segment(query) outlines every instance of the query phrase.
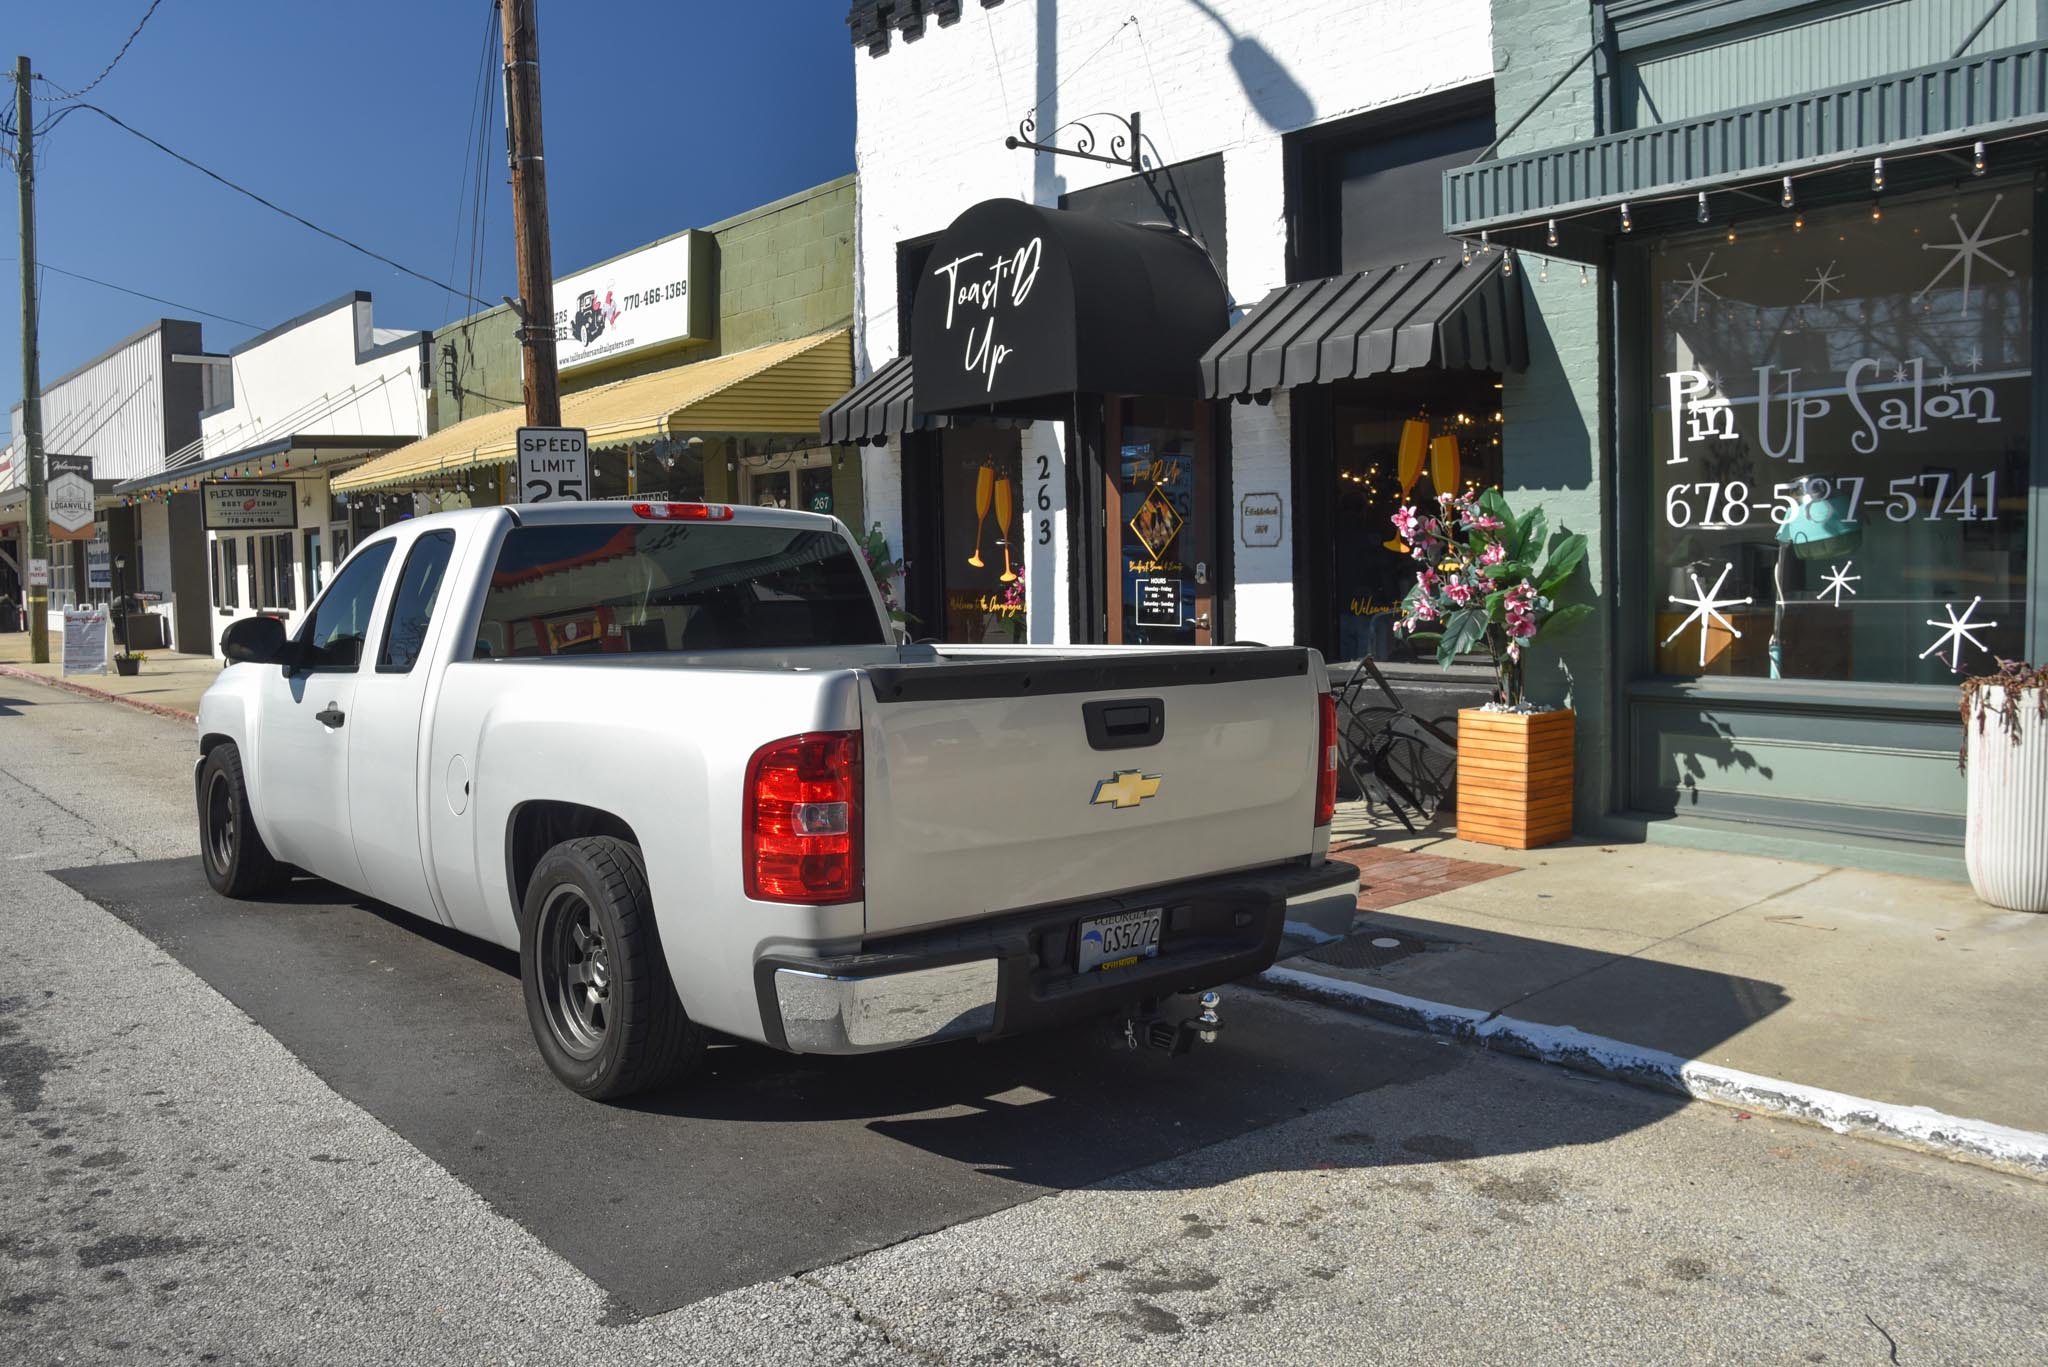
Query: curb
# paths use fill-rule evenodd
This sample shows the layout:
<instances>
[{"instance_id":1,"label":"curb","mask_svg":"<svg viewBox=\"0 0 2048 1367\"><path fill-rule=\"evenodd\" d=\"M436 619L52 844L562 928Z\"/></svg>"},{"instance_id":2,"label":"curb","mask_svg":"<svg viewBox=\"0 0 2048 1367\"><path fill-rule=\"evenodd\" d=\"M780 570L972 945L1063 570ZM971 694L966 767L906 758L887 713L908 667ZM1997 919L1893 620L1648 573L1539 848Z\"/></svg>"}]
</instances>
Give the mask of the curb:
<instances>
[{"instance_id":1,"label":"curb","mask_svg":"<svg viewBox=\"0 0 2048 1367\"><path fill-rule=\"evenodd\" d=\"M1819 1125L1839 1133L1863 1135L2036 1178L2048 1179L2048 1135L1950 1115L1929 1108L1884 1102L1731 1069L1581 1031L1409 997L1364 984L1275 965L1257 981L1285 993L1356 1011L1391 1023L1646 1088Z\"/></svg>"},{"instance_id":2,"label":"curb","mask_svg":"<svg viewBox=\"0 0 2048 1367\"><path fill-rule=\"evenodd\" d=\"M155 715L184 722L197 722L196 714L162 704L155 703L77 683L65 678L48 676L11 665L0 665L0 677L32 683L99 701L112 702Z\"/></svg>"}]
</instances>

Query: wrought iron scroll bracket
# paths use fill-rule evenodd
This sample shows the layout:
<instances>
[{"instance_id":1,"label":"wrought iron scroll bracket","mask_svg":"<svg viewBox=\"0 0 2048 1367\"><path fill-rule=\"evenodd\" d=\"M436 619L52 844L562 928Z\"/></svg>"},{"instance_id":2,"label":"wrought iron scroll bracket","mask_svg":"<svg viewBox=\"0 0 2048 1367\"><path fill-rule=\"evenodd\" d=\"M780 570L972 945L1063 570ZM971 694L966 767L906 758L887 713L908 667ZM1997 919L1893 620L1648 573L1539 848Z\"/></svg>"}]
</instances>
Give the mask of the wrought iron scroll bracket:
<instances>
[{"instance_id":1,"label":"wrought iron scroll bracket","mask_svg":"<svg viewBox=\"0 0 2048 1367\"><path fill-rule=\"evenodd\" d=\"M1061 125L1054 130L1052 142L1035 141L1037 127L1033 110L1020 121L1017 134L1004 139L1006 148L1013 150L1021 148L1080 158L1126 168L1135 173L1143 171L1140 113L1134 111L1127 119L1111 113L1096 113ZM1113 132L1108 141L1109 156L1097 152L1098 137L1092 123L1098 119L1121 127L1122 132ZM1073 147L1062 147L1057 144L1058 135L1070 129L1077 130Z\"/></svg>"}]
</instances>

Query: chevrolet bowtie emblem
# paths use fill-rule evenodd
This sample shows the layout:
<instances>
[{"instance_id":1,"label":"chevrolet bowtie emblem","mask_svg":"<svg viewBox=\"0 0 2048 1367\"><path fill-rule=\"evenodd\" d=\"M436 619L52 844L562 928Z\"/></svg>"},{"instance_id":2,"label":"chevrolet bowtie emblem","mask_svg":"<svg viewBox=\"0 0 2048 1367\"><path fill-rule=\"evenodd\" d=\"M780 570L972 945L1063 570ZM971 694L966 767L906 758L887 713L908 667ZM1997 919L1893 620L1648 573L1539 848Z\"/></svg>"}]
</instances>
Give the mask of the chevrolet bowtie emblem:
<instances>
[{"instance_id":1,"label":"chevrolet bowtie emblem","mask_svg":"<svg viewBox=\"0 0 2048 1367\"><path fill-rule=\"evenodd\" d=\"M1111 778L1098 781L1090 805L1108 804L1118 809L1134 807L1157 793L1161 783L1161 777L1146 775L1135 769L1116 772Z\"/></svg>"}]
</instances>

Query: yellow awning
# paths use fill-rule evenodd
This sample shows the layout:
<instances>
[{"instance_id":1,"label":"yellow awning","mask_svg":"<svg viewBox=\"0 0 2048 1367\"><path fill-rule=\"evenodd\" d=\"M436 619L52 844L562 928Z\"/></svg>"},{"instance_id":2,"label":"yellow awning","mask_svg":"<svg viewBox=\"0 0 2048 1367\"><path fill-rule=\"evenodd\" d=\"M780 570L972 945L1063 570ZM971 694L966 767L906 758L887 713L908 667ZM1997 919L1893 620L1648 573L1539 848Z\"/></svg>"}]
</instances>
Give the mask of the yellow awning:
<instances>
[{"instance_id":1,"label":"yellow awning","mask_svg":"<svg viewBox=\"0 0 2048 1367\"><path fill-rule=\"evenodd\" d=\"M844 393L852 379L851 331L841 329L695 362L561 395L562 425L586 429L592 448L692 433L816 433L818 413ZM431 480L481 465L508 463L514 459L517 428L526 424L523 409L513 408L465 420L389 453L331 481L335 493L351 493Z\"/></svg>"}]
</instances>

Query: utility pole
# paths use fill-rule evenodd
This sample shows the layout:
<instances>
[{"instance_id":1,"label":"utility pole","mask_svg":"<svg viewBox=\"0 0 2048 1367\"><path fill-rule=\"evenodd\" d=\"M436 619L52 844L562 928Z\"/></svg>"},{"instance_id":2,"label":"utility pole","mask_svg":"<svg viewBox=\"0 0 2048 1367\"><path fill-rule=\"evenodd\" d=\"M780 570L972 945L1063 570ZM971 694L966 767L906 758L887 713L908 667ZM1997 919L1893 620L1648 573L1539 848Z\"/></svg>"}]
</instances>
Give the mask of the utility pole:
<instances>
[{"instance_id":1,"label":"utility pole","mask_svg":"<svg viewBox=\"0 0 2048 1367\"><path fill-rule=\"evenodd\" d=\"M518 274L524 395L528 425L552 428L561 425L547 195L543 146L535 0L501 0L508 152L513 198Z\"/></svg>"},{"instance_id":2,"label":"utility pole","mask_svg":"<svg viewBox=\"0 0 2048 1367\"><path fill-rule=\"evenodd\" d=\"M49 554L45 476L43 464L37 324L33 146L32 142L31 61L26 55L17 60L17 131L16 164L19 188L22 342L22 434L30 494L25 575L35 561L48 562ZM30 582L28 590L32 661L39 664L49 662L48 587Z\"/></svg>"}]
</instances>

